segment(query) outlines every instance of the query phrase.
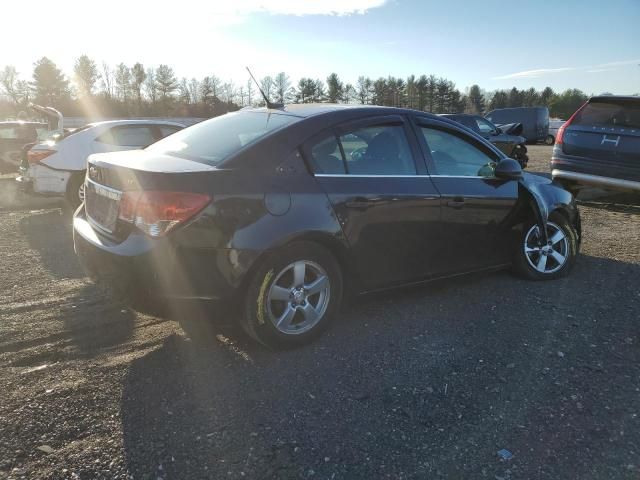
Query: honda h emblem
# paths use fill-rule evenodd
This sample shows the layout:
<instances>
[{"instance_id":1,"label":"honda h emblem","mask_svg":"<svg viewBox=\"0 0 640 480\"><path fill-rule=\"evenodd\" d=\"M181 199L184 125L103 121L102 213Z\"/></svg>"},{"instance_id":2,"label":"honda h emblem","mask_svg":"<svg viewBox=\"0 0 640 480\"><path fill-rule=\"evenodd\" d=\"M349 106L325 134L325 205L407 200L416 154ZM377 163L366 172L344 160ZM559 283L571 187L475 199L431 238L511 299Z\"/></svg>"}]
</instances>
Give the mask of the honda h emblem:
<instances>
[{"instance_id":1,"label":"honda h emblem","mask_svg":"<svg viewBox=\"0 0 640 480\"><path fill-rule=\"evenodd\" d=\"M620 136L616 136L614 140L614 138L607 138L609 137L605 134L602 139L601 144L602 145L604 145L606 143L613 143L617 148L620 138Z\"/></svg>"}]
</instances>

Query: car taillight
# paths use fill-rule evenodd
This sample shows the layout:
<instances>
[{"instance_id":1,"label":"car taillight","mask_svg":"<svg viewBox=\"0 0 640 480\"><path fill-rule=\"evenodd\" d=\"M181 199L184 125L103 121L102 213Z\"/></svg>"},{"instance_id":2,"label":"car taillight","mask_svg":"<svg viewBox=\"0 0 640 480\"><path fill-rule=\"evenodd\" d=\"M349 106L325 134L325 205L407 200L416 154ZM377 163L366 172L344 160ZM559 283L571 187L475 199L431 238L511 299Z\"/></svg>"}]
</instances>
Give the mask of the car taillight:
<instances>
[{"instance_id":1,"label":"car taillight","mask_svg":"<svg viewBox=\"0 0 640 480\"><path fill-rule=\"evenodd\" d=\"M45 149L47 150L29 150L27 153L27 159L30 164L34 164L39 162L52 154L56 153L56 150Z\"/></svg>"},{"instance_id":2,"label":"car taillight","mask_svg":"<svg viewBox=\"0 0 640 480\"><path fill-rule=\"evenodd\" d=\"M120 203L119 212L119 218L124 221L133 224L149 236L156 237L162 236L181 223L186 221L194 216L210 203L211 197L205 194L178 192L152 191L131 191L123 193Z\"/></svg>"},{"instance_id":3,"label":"car taillight","mask_svg":"<svg viewBox=\"0 0 640 480\"><path fill-rule=\"evenodd\" d=\"M555 145L563 145L563 138L566 127L568 127L581 110L584 109L588 102L586 102L581 106L576 111L558 130L555 140Z\"/></svg>"}]
</instances>

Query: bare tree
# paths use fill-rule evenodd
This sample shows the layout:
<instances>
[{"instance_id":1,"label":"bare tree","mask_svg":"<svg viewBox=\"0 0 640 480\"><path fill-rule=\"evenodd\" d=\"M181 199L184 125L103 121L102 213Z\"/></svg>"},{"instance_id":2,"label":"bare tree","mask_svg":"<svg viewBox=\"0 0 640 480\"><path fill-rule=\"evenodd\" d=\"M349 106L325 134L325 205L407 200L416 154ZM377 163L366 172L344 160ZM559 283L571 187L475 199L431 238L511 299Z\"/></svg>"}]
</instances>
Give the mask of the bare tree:
<instances>
[{"instance_id":1,"label":"bare tree","mask_svg":"<svg viewBox=\"0 0 640 480\"><path fill-rule=\"evenodd\" d=\"M115 81L116 97L120 100L125 103L128 101L130 92L131 82L131 74L130 69L123 63L121 63L116 66Z\"/></svg>"},{"instance_id":2,"label":"bare tree","mask_svg":"<svg viewBox=\"0 0 640 480\"><path fill-rule=\"evenodd\" d=\"M155 70L151 67L146 70L146 77L144 83L146 93L148 98L152 105L156 103L157 99L157 94L156 77Z\"/></svg>"},{"instance_id":3,"label":"bare tree","mask_svg":"<svg viewBox=\"0 0 640 480\"><path fill-rule=\"evenodd\" d=\"M189 83L189 91L191 102L195 104L199 103L200 99L199 93L200 89L200 84L196 78L192 78Z\"/></svg>"},{"instance_id":4,"label":"bare tree","mask_svg":"<svg viewBox=\"0 0 640 480\"><path fill-rule=\"evenodd\" d=\"M252 106L253 97L254 91L254 86L253 81L250 77L247 82L247 105Z\"/></svg>"},{"instance_id":5,"label":"bare tree","mask_svg":"<svg viewBox=\"0 0 640 480\"><path fill-rule=\"evenodd\" d=\"M113 94L113 73L109 65L104 61L102 64L102 84L104 93L107 98L112 98Z\"/></svg>"},{"instance_id":6,"label":"bare tree","mask_svg":"<svg viewBox=\"0 0 640 480\"><path fill-rule=\"evenodd\" d=\"M270 76L266 76L261 79L260 84L262 90L266 96L269 101L271 101L273 93L273 91L275 87L275 83L272 77Z\"/></svg>"},{"instance_id":7,"label":"bare tree","mask_svg":"<svg viewBox=\"0 0 640 480\"><path fill-rule=\"evenodd\" d=\"M18 83L18 73L14 66L7 65L0 73L0 85L2 88L2 92L7 96L13 101L15 105L19 105L21 100L19 92Z\"/></svg>"},{"instance_id":8,"label":"bare tree","mask_svg":"<svg viewBox=\"0 0 640 480\"><path fill-rule=\"evenodd\" d=\"M135 63L131 70L131 89L136 99L137 105L137 113L140 114L142 107L142 87L145 81L147 75L142 64L140 63Z\"/></svg>"}]
</instances>

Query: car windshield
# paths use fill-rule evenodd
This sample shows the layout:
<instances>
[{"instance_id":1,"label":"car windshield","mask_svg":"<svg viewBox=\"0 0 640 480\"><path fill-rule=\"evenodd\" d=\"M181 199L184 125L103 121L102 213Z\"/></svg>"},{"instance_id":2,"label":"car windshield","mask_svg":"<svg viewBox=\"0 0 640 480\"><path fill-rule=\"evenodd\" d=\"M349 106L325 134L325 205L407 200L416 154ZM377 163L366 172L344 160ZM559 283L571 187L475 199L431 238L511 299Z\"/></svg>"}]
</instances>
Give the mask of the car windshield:
<instances>
[{"instance_id":1,"label":"car windshield","mask_svg":"<svg viewBox=\"0 0 640 480\"><path fill-rule=\"evenodd\" d=\"M601 125L623 127L640 128L640 102L636 102L612 99L604 101L593 101L586 105L578 114L572 122L573 125Z\"/></svg>"},{"instance_id":2,"label":"car windshield","mask_svg":"<svg viewBox=\"0 0 640 480\"><path fill-rule=\"evenodd\" d=\"M159 153L168 154L212 165L217 165L232 154L272 132L287 125L299 120L299 117L289 115L260 112L239 112L228 114L200 123L176 133L150 146L146 150Z\"/></svg>"}]
</instances>

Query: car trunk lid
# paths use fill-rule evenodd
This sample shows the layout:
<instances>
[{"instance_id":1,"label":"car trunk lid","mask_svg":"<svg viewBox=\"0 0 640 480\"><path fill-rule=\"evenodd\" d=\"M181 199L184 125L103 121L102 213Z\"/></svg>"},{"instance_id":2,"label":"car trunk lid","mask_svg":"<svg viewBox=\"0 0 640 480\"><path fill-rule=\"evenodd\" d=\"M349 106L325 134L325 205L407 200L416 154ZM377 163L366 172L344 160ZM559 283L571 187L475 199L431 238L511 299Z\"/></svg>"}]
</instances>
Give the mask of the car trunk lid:
<instances>
[{"instance_id":1,"label":"car trunk lid","mask_svg":"<svg viewBox=\"0 0 640 480\"><path fill-rule=\"evenodd\" d=\"M87 176L85 184L85 211L91 223L110 236L116 238L124 238L132 228L133 221L122 221L123 208L131 209L130 205L125 207L123 203L141 192L154 192L154 199L158 199L158 192L167 192L173 194L187 192L185 195L206 195L209 188L208 180L210 173L219 170L207 164L141 150L90 155L88 163Z\"/></svg>"},{"instance_id":2,"label":"car trunk lid","mask_svg":"<svg viewBox=\"0 0 640 480\"><path fill-rule=\"evenodd\" d=\"M619 167L623 169L640 169L640 97L636 100L627 98L611 98L601 97L592 100L580 110L565 128L562 140L562 150L564 154L585 158L606 166Z\"/></svg>"}]
</instances>

